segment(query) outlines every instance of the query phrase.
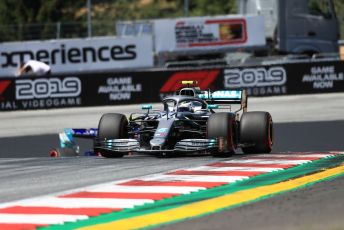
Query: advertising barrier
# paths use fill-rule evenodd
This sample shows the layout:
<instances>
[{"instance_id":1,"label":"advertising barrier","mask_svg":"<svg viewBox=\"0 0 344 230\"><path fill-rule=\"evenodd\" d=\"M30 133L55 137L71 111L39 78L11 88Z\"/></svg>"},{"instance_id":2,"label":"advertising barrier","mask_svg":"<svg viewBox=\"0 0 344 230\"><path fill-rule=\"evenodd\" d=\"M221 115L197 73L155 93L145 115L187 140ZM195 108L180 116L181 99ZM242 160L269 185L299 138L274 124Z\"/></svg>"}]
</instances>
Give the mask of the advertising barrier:
<instances>
[{"instance_id":1,"label":"advertising barrier","mask_svg":"<svg viewBox=\"0 0 344 230\"><path fill-rule=\"evenodd\" d=\"M170 70L105 73L33 77L24 76L16 78L0 78L0 111L59 108L70 107L114 105L140 103L159 102L164 97L172 94L182 87L181 80L196 80L201 89L209 89L214 90L227 89L246 88L251 96L287 95L296 94L339 92L344 92L344 66L342 61L327 62L294 63L277 65L237 68L222 68L187 70Z\"/></svg>"},{"instance_id":2,"label":"advertising barrier","mask_svg":"<svg viewBox=\"0 0 344 230\"><path fill-rule=\"evenodd\" d=\"M344 67L343 62L337 61L332 62L321 62L299 63L294 63L268 66L237 68L232 68L224 69L224 88L244 88L248 89L248 94L252 96L286 95L295 94L317 93L336 92L343 92L344 88Z\"/></svg>"},{"instance_id":3,"label":"advertising barrier","mask_svg":"<svg viewBox=\"0 0 344 230\"><path fill-rule=\"evenodd\" d=\"M107 37L84 39L77 39L21 42L0 43L0 76L14 76L20 64L31 59L41 61L51 66L51 70L53 74L72 72L85 71L110 70L128 68L134 68L153 67L153 42L151 36L142 36L138 37L129 37L123 38L111 37Z\"/></svg>"},{"instance_id":4,"label":"advertising barrier","mask_svg":"<svg viewBox=\"0 0 344 230\"><path fill-rule=\"evenodd\" d=\"M266 45L264 30L263 16L242 16L238 15L234 16L228 16L206 17L199 17L175 19L163 19L154 21L153 26L155 33L155 52L183 52L213 50L227 50L230 48L262 46Z\"/></svg>"}]
</instances>

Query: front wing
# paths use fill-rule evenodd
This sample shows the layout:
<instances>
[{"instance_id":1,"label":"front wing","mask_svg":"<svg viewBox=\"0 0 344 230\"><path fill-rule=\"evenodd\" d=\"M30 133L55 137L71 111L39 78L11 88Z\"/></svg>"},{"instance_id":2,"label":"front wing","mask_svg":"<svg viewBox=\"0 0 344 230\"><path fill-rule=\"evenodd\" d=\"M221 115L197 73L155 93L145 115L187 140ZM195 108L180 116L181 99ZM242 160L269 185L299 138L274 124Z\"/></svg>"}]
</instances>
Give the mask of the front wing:
<instances>
[{"instance_id":1,"label":"front wing","mask_svg":"<svg viewBox=\"0 0 344 230\"><path fill-rule=\"evenodd\" d=\"M218 150L219 145L217 139L184 139L176 143L173 149L153 149L145 148L141 147L139 142L135 139L125 139L103 140L95 139L94 146L95 150L104 151L108 151L122 153L141 153L150 154L172 152L186 153L197 152L211 151Z\"/></svg>"},{"instance_id":2,"label":"front wing","mask_svg":"<svg viewBox=\"0 0 344 230\"><path fill-rule=\"evenodd\" d=\"M178 141L172 149L151 149L146 147L142 147L139 141L135 139L116 139L110 140L98 139L96 138L98 130L94 128L88 129L75 129L67 128L63 132L59 134L60 144L60 148L67 148L75 150L76 155L80 155L79 146L74 138L77 137L82 138L93 139L94 145L94 152L91 150L84 153L84 155L90 156L91 155L97 155L97 151L109 151L114 153L122 153L126 154L131 153L153 154L168 153L193 153L204 152L221 151L219 147L219 139L185 139Z\"/></svg>"}]
</instances>

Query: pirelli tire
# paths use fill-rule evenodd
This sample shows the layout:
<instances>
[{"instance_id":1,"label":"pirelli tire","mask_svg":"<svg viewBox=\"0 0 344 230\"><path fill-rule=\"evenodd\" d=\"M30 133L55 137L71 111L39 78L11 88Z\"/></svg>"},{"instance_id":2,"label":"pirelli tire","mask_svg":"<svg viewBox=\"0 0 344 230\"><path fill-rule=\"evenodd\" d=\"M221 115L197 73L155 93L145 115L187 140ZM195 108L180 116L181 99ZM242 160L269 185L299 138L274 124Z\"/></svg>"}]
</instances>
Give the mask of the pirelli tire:
<instances>
[{"instance_id":1,"label":"pirelli tire","mask_svg":"<svg viewBox=\"0 0 344 230\"><path fill-rule=\"evenodd\" d=\"M243 146L242 151L247 154L254 153L269 153L272 151L273 141L273 122L270 113L257 111L258 112L247 112L242 115L240 122L240 142Z\"/></svg>"},{"instance_id":2,"label":"pirelli tire","mask_svg":"<svg viewBox=\"0 0 344 230\"><path fill-rule=\"evenodd\" d=\"M102 140L103 139L117 139L128 138L127 125L128 127L128 121L125 115L116 113L107 113L102 116L99 122L98 129L98 139ZM118 158L123 157L124 153L111 151L102 149L96 149L96 151L100 153L103 157L112 158Z\"/></svg>"},{"instance_id":3,"label":"pirelli tire","mask_svg":"<svg viewBox=\"0 0 344 230\"><path fill-rule=\"evenodd\" d=\"M237 143L236 139L236 125L235 114L231 113L214 113L208 118L207 127L207 138L211 139L214 138L218 139L219 146L218 151L211 152L213 156L218 157L227 157L233 154L235 151Z\"/></svg>"}]
</instances>

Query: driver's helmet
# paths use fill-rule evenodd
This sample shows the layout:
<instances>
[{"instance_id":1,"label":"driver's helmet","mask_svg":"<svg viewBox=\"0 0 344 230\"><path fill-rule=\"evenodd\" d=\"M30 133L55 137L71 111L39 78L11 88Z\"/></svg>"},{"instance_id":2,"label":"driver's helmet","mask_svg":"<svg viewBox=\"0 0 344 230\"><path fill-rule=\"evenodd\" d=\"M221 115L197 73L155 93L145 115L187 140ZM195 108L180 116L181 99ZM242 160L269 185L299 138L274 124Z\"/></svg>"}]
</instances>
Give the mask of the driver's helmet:
<instances>
[{"instance_id":1,"label":"driver's helmet","mask_svg":"<svg viewBox=\"0 0 344 230\"><path fill-rule=\"evenodd\" d=\"M178 112L193 112L193 106L191 101L183 101L185 102L181 102L178 107Z\"/></svg>"},{"instance_id":2,"label":"driver's helmet","mask_svg":"<svg viewBox=\"0 0 344 230\"><path fill-rule=\"evenodd\" d=\"M198 111L202 109L202 104L200 102L196 101L184 101L186 102L181 102L178 108L178 112L183 112L187 111L190 112L194 112Z\"/></svg>"},{"instance_id":3,"label":"driver's helmet","mask_svg":"<svg viewBox=\"0 0 344 230\"><path fill-rule=\"evenodd\" d=\"M192 106L193 112L197 112L202 110L202 103L198 101L192 101Z\"/></svg>"}]
</instances>

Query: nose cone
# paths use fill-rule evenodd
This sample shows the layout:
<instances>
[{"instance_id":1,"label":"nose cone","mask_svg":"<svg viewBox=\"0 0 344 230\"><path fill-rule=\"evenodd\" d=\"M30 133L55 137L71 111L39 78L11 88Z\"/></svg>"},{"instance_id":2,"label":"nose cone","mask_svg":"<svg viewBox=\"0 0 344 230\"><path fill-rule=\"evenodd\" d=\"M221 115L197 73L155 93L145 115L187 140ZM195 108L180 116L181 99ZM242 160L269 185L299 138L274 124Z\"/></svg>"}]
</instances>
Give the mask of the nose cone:
<instances>
[{"instance_id":1,"label":"nose cone","mask_svg":"<svg viewBox=\"0 0 344 230\"><path fill-rule=\"evenodd\" d=\"M159 150L162 149L162 148L165 143L165 139L161 138L152 138L154 139L150 140L151 149Z\"/></svg>"}]
</instances>

